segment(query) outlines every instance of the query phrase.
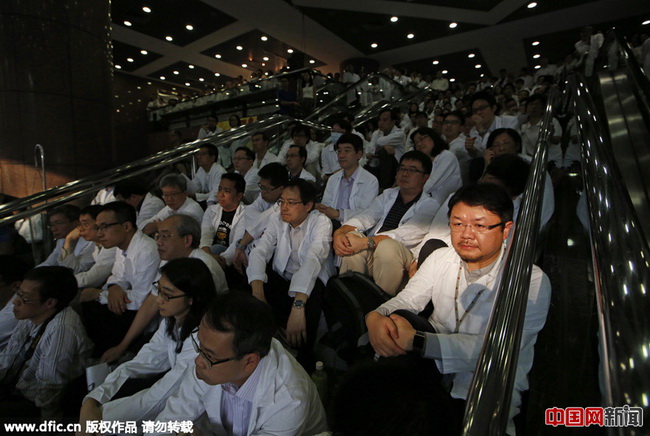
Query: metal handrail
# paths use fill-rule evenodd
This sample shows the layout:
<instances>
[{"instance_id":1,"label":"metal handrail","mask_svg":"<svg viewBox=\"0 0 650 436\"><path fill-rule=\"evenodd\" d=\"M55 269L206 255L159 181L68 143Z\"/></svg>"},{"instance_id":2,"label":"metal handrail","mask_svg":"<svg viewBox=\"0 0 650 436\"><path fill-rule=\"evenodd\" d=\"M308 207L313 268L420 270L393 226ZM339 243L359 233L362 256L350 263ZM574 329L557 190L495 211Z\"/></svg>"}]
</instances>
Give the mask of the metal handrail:
<instances>
[{"instance_id":1,"label":"metal handrail","mask_svg":"<svg viewBox=\"0 0 650 436\"><path fill-rule=\"evenodd\" d=\"M273 129L287 124L294 119L288 116L274 115L269 119L249 124L203 139L194 141L169 150L162 151L148 157L131 162L103 172L56 187L4 204L0 206L0 225L12 223L20 219L29 217L46 209L95 192L118 181L143 174L169 165L191 156L202 145L208 143L218 144L225 143L244 137L255 131ZM328 128L310 122L311 126L324 130Z\"/></svg>"},{"instance_id":2,"label":"metal handrail","mask_svg":"<svg viewBox=\"0 0 650 436\"><path fill-rule=\"evenodd\" d=\"M604 404L613 407L628 405L632 407L641 407L647 420L650 409L650 356L650 319L650 299L648 293L650 289L650 249L625 185L613 153L612 147L593 100L583 78L572 78L569 83L572 92L582 150L583 167L582 172L590 220L590 233L599 319L603 377ZM631 427L617 429L616 434L643 434L642 430Z\"/></svg>"},{"instance_id":3,"label":"metal handrail","mask_svg":"<svg viewBox=\"0 0 650 436\"><path fill-rule=\"evenodd\" d=\"M531 275L540 223L540 216L544 187L549 140L551 135L552 109L559 96L558 90L554 86L549 94L546 110L522 201L512 242L506 254L506 258L483 344L468 394L465 412L463 434L468 436L479 435L504 435L508 422L511 398L515 380L526 310Z\"/></svg>"}]
</instances>

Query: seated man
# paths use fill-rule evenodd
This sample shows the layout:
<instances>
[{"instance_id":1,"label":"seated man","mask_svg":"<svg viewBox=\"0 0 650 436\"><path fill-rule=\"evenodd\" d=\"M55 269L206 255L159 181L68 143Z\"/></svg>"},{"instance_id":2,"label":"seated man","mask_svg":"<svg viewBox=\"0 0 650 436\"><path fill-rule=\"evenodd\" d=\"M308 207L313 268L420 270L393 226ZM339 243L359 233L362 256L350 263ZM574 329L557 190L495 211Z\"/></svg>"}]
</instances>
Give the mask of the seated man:
<instances>
[{"instance_id":1,"label":"seated man","mask_svg":"<svg viewBox=\"0 0 650 436\"><path fill-rule=\"evenodd\" d=\"M269 221L270 216L280 211L277 202L281 195L283 186L288 182L288 175L285 167L278 163L270 163L262 168L259 172L260 180L259 184L260 190L260 195L252 204L247 206L244 212L245 232L243 236L240 240L236 240L236 247L233 261L233 265L238 272L242 275L248 263L247 258L247 254L251 249L253 241L262 235Z\"/></svg>"},{"instance_id":2,"label":"seated man","mask_svg":"<svg viewBox=\"0 0 650 436\"><path fill-rule=\"evenodd\" d=\"M247 275L255 297L270 304L275 315L277 324L284 329L286 338L290 345L299 349L299 361L307 368L313 367L312 354L317 328L320 320L322 295L325 285L334 272L331 254L331 245L332 223L326 216L313 209L316 189L313 184L301 179L297 179L286 184L280 197L280 215L271 217L264 233L250 253Z\"/></svg>"},{"instance_id":3,"label":"seated man","mask_svg":"<svg viewBox=\"0 0 650 436\"><path fill-rule=\"evenodd\" d=\"M139 180L131 179L118 182L115 186L115 196L117 200L126 202L135 208L137 218L136 223L138 228L142 228L143 224L165 207L163 200L147 191L145 184Z\"/></svg>"},{"instance_id":4,"label":"seated man","mask_svg":"<svg viewBox=\"0 0 650 436\"><path fill-rule=\"evenodd\" d=\"M245 183L244 179L240 174L228 173L223 176L219 185L218 196L218 204L209 207L206 211L201 227L201 239L200 246L203 251L214 256L224 270L231 265L235 252L236 241L240 240L244 235L244 212L246 208L242 202Z\"/></svg>"},{"instance_id":5,"label":"seated man","mask_svg":"<svg viewBox=\"0 0 650 436\"><path fill-rule=\"evenodd\" d=\"M36 267L47 266L62 266L62 258L69 255L77 258L76 267L73 272L80 272L88 270L94 262L92 255L94 244L80 237L73 240L66 240L66 236L79 226L79 217L80 209L76 206L66 204L55 208L49 213L48 220L48 226L51 230L56 243L55 248L45 261Z\"/></svg>"},{"instance_id":6,"label":"seated man","mask_svg":"<svg viewBox=\"0 0 650 436\"><path fill-rule=\"evenodd\" d=\"M60 266L48 266L33 269L26 274L14 301L14 314L19 321L12 333L8 345L0 354L0 374L2 397L0 404L0 418L31 417L38 416L40 408L40 417L49 419L61 417L61 402L65 389L69 382L83 374L86 360L92 351L92 343L88 338L78 315L69 305L77 292L77 283L71 270Z\"/></svg>"},{"instance_id":7,"label":"seated man","mask_svg":"<svg viewBox=\"0 0 650 436\"><path fill-rule=\"evenodd\" d=\"M316 177L320 177L320 157L323 144L315 142L311 140L311 130L309 127L298 124L291 129L291 140L284 143L278 155L280 157L284 157L288 155L289 147L296 145L306 150L306 159L303 165L309 173Z\"/></svg>"},{"instance_id":8,"label":"seated man","mask_svg":"<svg viewBox=\"0 0 650 436\"><path fill-rule=\"evenodd\" d=\"M211 304L203 318L198 331L197 356L194 367L190 366L185 373L179 391L168 399L165 407L155 420L161 422L187 420L196 421L204 412L209 422L209 431L221 434L246 435L262 434L313 435L327 430L324 410L315 386L304 370L273 336L276 331L272 313L268 306L243 292L232 291L218 298Z\"/></svg>"},{"instance_id":9,"label":"seated man","mask_svg":"<svg viewBox=\"0 0 650 436\"><path fill-rule=\"evenodd\" d=\"M380 356L397 356L410 352L432 360L440 373L452 376L450 399L466 399L483 341L488 319L493 305L504 260L504 242L512 228L512 201L503 189L493 184L465 186L451 199L449 217L452 236L452 247L438 249L429 256L401 293L367 315L366 319L371 345ZM520 392L528 387L526 376L532 365L534 346L537 334L545 322L550 300L550 281L539 268L533 266L515 384L509 417L516 415L521 401ZM430 301L434 309L428 320L417 316ZM455 402L458 412L453 419L462 419L464 402ZM514 424L510 421L507 433L514 436Z\"/></svg>"},{"instance_id":10,"label":"seated man","mask_svg":"<svg viewBox=\"0 0 650 436\"><path fill-rule=\"evenodd\" d=\"M211 144L205 144L195 153L197 162L198 170L191 181L187 176L183 176L188 180L187 189L190 195L194 196L198 202L206 202L208 205L216 203L212 195L216 192L220 178L226 171L223 167L217 163L219 155L217 147Z\"/></svg>"},{"instance_id":11,"label":"seated man","mask_svg":"<svg viewBox=\"0 0 650 436\"><path fill-rule=\"evenodd\" d=\"M378 158L375 166L371 160L371 165L376 169L381 190L392 187L394 184L398 162L404 152L405 135L403 130L398 127L399 117L398 111L387 108L380 111L378 122L378 129L372 135L367 151L371 158Z\"/></svg>"},{"instance_id":12,"label":"seated man","mask_svg":"<svg viewBox=\"0 0 650 436\"><path fill-rule=\"evenodd\" d=\"M516 129L519 123L516 117L504 115L500 116L496 114L498 109L495 98L488 92L482 91L474 94L471 99L471 109L473 114L471 120L474 124L465 143L466 149L471 157L480 157L486 149L486 145L491 133L495 130L501 128L511 128Z\"/></svg>"},{"instance_id":13,"label":"seated man","mask_svg":"<svg viewBox=\"0 0 650 436\"><path fill-rule=\"evenodd\" d=\"M186 180L183 176L176 174L168 174L162 178L159 184L162 192L162 196L166 206L155 215L143 224L142 232L147 235L151 235L157 232L159 222L174 214L184 214L189 215L195 219L199 224L202 222L203 214L203 210L199 204L188 196Z\"/></svg>"},{"instance_id":14,"label":"seated man","mask_svg":"<svg viewBox=\"0 0 650 436\"><path fill-rule=\"evenodd\" d=\"M315 183L316 179L313 174L312 174L303 168L307 158L307 152L305 148L297 145L291 145L286 154L286 164L288 171L289 180L300 179Z\"/></svg>"},{"instance_id":15,"label":"seated man","mask_svg":"<svg viewBox=\"0 0 650 436\"><path fill-rule=\"evenodd\" d=\"M337 226L353 217L369 206L378 195L378 182L376 177L359 165L359 161L363 156L363 140L352 132L341 135L335 146L338 159L339 171L335 172L329 179L323 195L322 202L316 205L317 209L336 222Z\"/></svg>"},{"instance_id":16,"label":"seated man","mask_svg":"<svg viewBox=\"0 0 650 436\"><path fill-rule=\"evenodd\" d=\"M81 210L79 227L71 231L66 238L66 245L68 245L68 240L82 238L93 243L94 247L92 254L94 263L90 269L75 274L79 288L94 287L102 287L111 274L112 269L115 259L116 247L104 248L99 242L97 235L96 220L97 216L102 209L101 205L91 205ZM61 258L61 266L66 266L74 271L77 270L79 261L77 257L69 255Z\"/></svg>"},{"instance_id":17,"label":"seated man","mask_svg":"<svg viewBox=\"0 0 650 436\"><path fill-rule=\"evenodd\" d=\"M403 285L404 276L413 258L410 250L419 244L440 204L422 191L432 169L431 159L420 151L413 150L402 155L398 175L398 187L385 190L369 207L346 222L334 234L333 246L337 255L342 256L341 274L349 270L370 274L378 286L391 295L395 295Z\"/></svg>"},{"instance_id":18,"label":"seated man","mask_svg":"<svg viewBox=\"0 0 650 436\"><path fill-rule=\"evenodd\" d=\"M103 288L85 288L80 295L85 322L89 335L96 344L95 352L99 355L119 342L128 330L139 308L149 293L158 269L159 259L155 242L136 228L135 208L120 201L104 205L96 220L97 234L100 243L106 248L118 247L111 274Z\"/></svg>"},{"instance_id":19,"label":"seated man","mask_svg":"<svg viewBox=\"0 0 650 436\"><path fill-rule=\"evenodd\" d=\"M0 352L5 348L10 338L12 332L18 321L15 317L13 311L14 306L13 301L15 299L16 293L19 289L24 275L29 269L27 263L18 256L0 255Z\"/></svg>"},{"instance_id":20,"label":"seated man","mask_svg":"<svg viewBox=\"0 0 650 436\"><path fill-rule=\"evenodd\" d=\"M321 153L321 168L322 178L325 183L331 175L340 170L336 148L336 145L338 141L343 134L352 132L352 124L348 121L344 119L341 119L334 122L331 129L331 135Z\"/></svg>"},{"instance_id":21,"label":"seated man","mask_svg":"<svg viewBox=\"0 0 650 436\"><path fill-rule=\"evenodd\" d=\"M217 134L222 132L223 130L217 126L218 118L215 116L211 116L207 117L207 123L199 128L199 133L197 139L203 139Z\"/></svg>"},{"instance_id":22,"label":"seated man","mask_svg":"<svg viewBox=\"0 0 650 436\"><path fill-rule=\"evenodd\" d=\"M244 147L240 147L235 150L233 158L233 165L236 173L244 176L245 188L243 201L247 204L251 204L259 195L259 181L258 170L253 167L255 156L251 149Z\"/></svg>"},{"instance_id":23,"label":"seated man","mask_svg":"<svg viewBox=\"0 0 650 436\"><path fill-rule=\"evenodd\" d=\"M268 151L269 139L265 132L254 132L251 137L252 148L255 154L255 160L253 164L253 167L258 170L270 163L275 162L281 162L283 159Z\"/></svg>"}]
</instances>

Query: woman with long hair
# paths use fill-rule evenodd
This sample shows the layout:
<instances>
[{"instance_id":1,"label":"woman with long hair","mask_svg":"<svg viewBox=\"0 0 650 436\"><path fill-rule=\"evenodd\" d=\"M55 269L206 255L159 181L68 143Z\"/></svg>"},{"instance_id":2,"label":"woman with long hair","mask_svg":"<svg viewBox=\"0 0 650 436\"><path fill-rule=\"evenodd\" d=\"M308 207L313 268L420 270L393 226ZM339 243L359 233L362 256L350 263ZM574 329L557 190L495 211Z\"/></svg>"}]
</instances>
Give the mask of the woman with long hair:
<instances>
[{"instance_id":1,"label":"woman with long hair","mask_svg":"<svg viewBox=\"0 0 650 436\"><path fill-rule=\"evenodd\" d=\"M161 275L159 280L153 284L156 289L160 315L163 317L161 324L149 343L145 344L133 359L121 365L107 377L103 384L96 388L84 399L80 415L80 423L89 420L103 420L138 421L154 418L164 405L166 400L176 389L183 373L196 356L190 335L197 329L205 310L216 295L216 289L209 269L201 260L190 258L178 258L170 261L160 268Z\"/></svg>"}]
</instances>

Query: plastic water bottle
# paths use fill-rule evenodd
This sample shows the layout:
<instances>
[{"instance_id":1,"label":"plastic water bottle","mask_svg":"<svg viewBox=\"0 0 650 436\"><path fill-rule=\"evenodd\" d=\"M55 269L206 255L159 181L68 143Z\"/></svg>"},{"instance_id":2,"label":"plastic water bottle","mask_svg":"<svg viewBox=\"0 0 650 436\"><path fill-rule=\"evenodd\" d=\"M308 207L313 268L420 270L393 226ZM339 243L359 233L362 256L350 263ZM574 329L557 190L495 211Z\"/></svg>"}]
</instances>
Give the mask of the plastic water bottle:
<instances>
[{"instance_id":1,"label":"plastic water bottle","mask_svg":"<svg viewBox=\"0 0 650 436\"><path fill-rule=\"evenodd\" d=\"M328 387L328 378L327 374L324 370L324 365L322 361L316 362L315 370L311 376L312 380L316 386L320 397L323 404L326 404L327 395Z\"/></svg>"}]
</instances>

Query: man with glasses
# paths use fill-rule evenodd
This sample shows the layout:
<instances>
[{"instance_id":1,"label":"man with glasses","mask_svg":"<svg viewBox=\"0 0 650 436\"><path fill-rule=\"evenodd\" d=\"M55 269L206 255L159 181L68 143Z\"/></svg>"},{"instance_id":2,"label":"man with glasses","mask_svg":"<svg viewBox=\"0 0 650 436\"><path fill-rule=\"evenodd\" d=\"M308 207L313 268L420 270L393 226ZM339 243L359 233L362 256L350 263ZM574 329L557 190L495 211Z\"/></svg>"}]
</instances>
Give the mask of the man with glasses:
<instances>
[{"instance_id":1,"label":"man with glasses","mask_svg":"<svg viewBox=\"0 0 650 436\"><path fill-rule=\"evenodd\" d=\"M384 108L379 114L378 123L378 129L372 135L367 151L371 158L377 158L375 166L371 160L371 166L376 169L373 173L377 176L381 190L389 188L393 186L396 173L397 163L404 153L404 145L406 138L403 130L398 127L399 117L399 109Z\"/></svg>"},{"instance_id":2,"label":"man with glasses","mask_svg":"<svg viewBox=\"0 0 650 436\"><path fill-rule=\"evenodd\" d=\"M135 209L126 203L117 201L104 205L96 220L98 242L106 248L118 247L111 274L103 288L85 288L80 295L84 316L84 321L90 336L96 344L95 354L99 356L109 348L117 344L128 330L138 310L150 291L151 285L157 273L160 260L155 242L137 229Z\"/></svg>"},{"instance_id":3,"label":"man with glasses","mask_svg":"<svg viewBox=\"0 0 650 436\"><path fill-rule=\"evenodd\" d=\"M205 203L209 205L216 202L212 196L216 191L220 178L226 171L223 167L217 163L219 155L217 146L210 144L205 144L195 153L198 169L193 179L190 180L187 176L183 176L188 180L187 189L190 195L194 195L196 201Z\"/></svg>"},{"instance_id":4,"label":"man with glasses","mask_svg":"<svg viewBox=\"0 0 650 436\"><path fill-rule=\"evenodd\" d=\"M304 168L307 157L307 152L305 148L297 145L291 145L286 154L286 165L287 167L289 180L302 179L316 184L316 177Z\"/></svg>"},{"instance_id":5,"label":"man with glasses","mask_svg":"<svg viewBox=\"0 0 650 436\"><path fill-rule=\"evenodd\" d=\"M398 187L386 190L373 201L369 207L345 222L334 234L333 248L336 254L342 257L340 272L355 271L371 275L378 286L391 295L395 295L403 285L405 274L413 258L411 249L418 245L427 231L429 224L439 207L439 203L423 191L424 186L429 177L432 167L432 160L421 151L412 150L403 155L399 166L397 180Z\"/></svg>"},{"instance_id":6,"label":"man with glasses","mask_svg":"<svg viewBox=\"0 0 650 436\"><path fill-rule=\"evenodd\" d=\"M55 248L45 261L36 267L47 266L63 266L62 259L68 256L76 257L74 272L79 272L86 271L93 265L94 261L92 254L94 245L91 242L78 235L78 231L80 210L77 206L66 204L55 208L49 213L48 220L48 225L56 242Z\"/></svg>"},{"instance_id":7,"label":"man with glasses","mask_svg":"<svg viewBox=\"0 0 650 436\"><path fill-rule=\"evenodd\" d=\"M499 128L510 128L517 129L519 124L516 117L504 115L497 115L498 109L496 101L493 95L485 91L481 91L474 94L471 99L471 109L472 113L471 120L474 124L466 141L465 146L469 154L473 157L478 157L482 155L485 150L487 142L491 132Z\"/></svg>"},{"instance_id":8,"label":"man with glasses","mask_svg":"<svg viewBox=\"0 0 650 436\"><path fill-rule=\"evenodd\" d=\"M282 192L282 188L288 181L288 174L286 168L279 163L275 162L262 167L258 173L260 180L258 185L260 189L260 195L252 204L247 206L244 213L245 230L244 235L241 239L236 241L236 247L233 262L234 268L241 274L243 274L248 263L247 259L247 255L250 250L251 243L262 235L272 215L279 212L279 206L276 204Z\"/></svg>"},{"instance_id":9,"label":"man with glasses","mask_svg":"<svg viewBox=\"0 0 650 436\"><path fill-rule=\"evenodd\" d=\"M174 214L185 214L191 216L200 224L202 221L204 211L199 204L188 196L186 180L184 177L178 174L168 174L161 179L159 185L162 192L162 196L166 206L150 219L143 224L143 232L147 235L152 235L157 232L159 222Z\"/></svg>"},{"instance_id":10,"label":"man with glasses","mask_svg":"<svg viewBox=\"0 0 650 436\"><path fill-rule=\"evenodd\" d=\"M305 371L274 337L276 329L273 314L268 305L244 292L232 291L218 297L209 307L200 324L194 345L197 351L195 362L185 373L179 390L167 400L165 407L155 420L161 422L188 420L196 422L204 413L208 421L205 435L211 433L239 435L260 434L276 434L307 435L318 434L327 430L325 413L316 388Z\"/></svg>"},{"instance_id":11,"label":"man with glasses","mask_svg":"<svg viewBox=\"0 0 650 436\"><path fill-rule=\"evenodd\" d=\"M321 301L325 285L334 272L331 251L332 224L329 218L314 209L314 201L318 191L313 184L301 179L287 182L278 201L280 205L280 214L271 217L267 227L250 254L248 267L246 271L253 295L262 301L268 302L273 310L278 326L283 329L284 336L290 345L299 350L298 359L305 368L313 368L313 347L321 313Z\"/></svg>"},{"instance_id":12,"label":"man with glasses","mask_svg":"<svg viewBox=\"0 0 650 436\"><path fill-rule=\"evenodd\" d=\"M451 230L452 247L438 249L429 256L401 293L366 316L370 341L376 353L385 357L404 355L408 353L430 359L432 370L442 374L441 383L451 383L449 402L455 412L451 418L458 426L462 423L465 401L483 341L486 328L503 268L505 244L513 224L513 202L503 188L490 184L465 186L450 199L449 225ZM532 365L534 346L537 334L544 325L550 301L550 281L539 268L533 267L518 362L517 373L510 410L510 418L516 415L521 401L520 392L528 388L526 376ZM433 313L426 319L417 315L430 302L434 305ZM514 435L514 426L511 420L506 433Z\"/></svg>"},{"instance_id":13,"label":"man with glasses","mask_svg":"<svg viewBox=\"0 0 650 436\"><path fill-rule=\"evenodd\" d=\"M246 147L237 148L233 157L233 162L235 173L242 175L245 182L245 188L243 200L246 204L251 204L259 195L259 179L258 170L252 166L255 159L255 155L252 150Z\"/></svg>"},{"instance_id":14,"label":"man with glasses","mask_svg":"<svg viewBox=\"0 0 650 436\"><path fill-rule=\"evenodd\" d=\"M460 166L461 176L464 183L467 183L468 179L468 167L470 157L468 151L465 147L465 141L466 137L463 132L463 128L465 124L465 116L462 111L457 110L447 114L444 119L442 129L443 136L449 145L449 149L457 158Z\"/></svg>"},{"instance_id":15,"label":"man with glasses","mask_svg":"<svg viewBox=\"0 0 650 436\"><path fill-rule=\"evenodd\" d=\"M77 283L70 269L58 266L44 266L27 272L16 294L13 312L18 322L11 335L8 345L0 354L0 418L15 420L20 417L52 419L61 418L62 399L68 383L83 374L86 361L93 347L77 314L69 305L77 292Z\"/></svg>"}]
</instances>

